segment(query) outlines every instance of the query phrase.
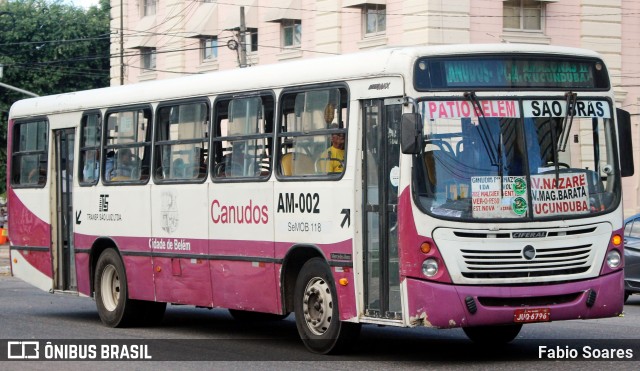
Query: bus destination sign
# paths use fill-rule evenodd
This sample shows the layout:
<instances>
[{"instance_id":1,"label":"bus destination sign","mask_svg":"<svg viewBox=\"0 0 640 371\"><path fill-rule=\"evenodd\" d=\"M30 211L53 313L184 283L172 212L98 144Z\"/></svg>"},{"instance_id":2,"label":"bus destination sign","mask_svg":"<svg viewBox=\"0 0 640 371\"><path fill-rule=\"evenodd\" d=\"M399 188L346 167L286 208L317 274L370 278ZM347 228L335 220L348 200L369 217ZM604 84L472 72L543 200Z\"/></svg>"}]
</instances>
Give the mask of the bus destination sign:
<instances>
[{"instance_id":1,"label":"bus destination sign","mask_svg":"<svg viewBox=\"0 0 640 371\"><path fill-rule=\"evenodd\" d=\"M477 57L442 58L424 59L418 60L415 69L415 88L420 91L431 90L489 89L508 88L521 89L554 88L578 90L609 89L609 83L604 64L598 60L569 58L557 58L498 56L483 56Z\"/></svg>"}]
</instances>

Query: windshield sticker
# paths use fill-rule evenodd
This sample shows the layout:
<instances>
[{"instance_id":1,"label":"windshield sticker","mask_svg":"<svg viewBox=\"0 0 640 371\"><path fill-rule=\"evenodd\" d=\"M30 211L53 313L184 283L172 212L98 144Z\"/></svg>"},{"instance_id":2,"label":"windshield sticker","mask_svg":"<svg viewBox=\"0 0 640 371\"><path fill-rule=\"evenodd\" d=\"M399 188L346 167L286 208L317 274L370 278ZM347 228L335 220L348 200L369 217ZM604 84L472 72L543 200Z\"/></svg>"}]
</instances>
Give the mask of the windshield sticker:
<instances>
[{"instance_id":1,"label":"windshield sticker","mask_svg":"<svg viewBox=\"0 0 640 371\"><path fill-rule=\"evenodd\" d=\"M473 208L472 209L473 217L478 218L501 218L522 217L526 216L528 209L528 203L526 197L527 183L525 177L519 177L509 176L501 178L500 176L471 177L472 199Z\"/></svg>"},{"instance_id":2,"label":"windshield sticker","mask_svg":"<svg viewBox=\"0 0 640 371\"><path fill-rule=\"evenodd\" d=\"M565 117L567 102L564 100L529 100L523 102L524 117ZM610 107L608 101L581 101L576 101L573 113L573 117L610 118Z\"/></svg>"},{"instance_id":3,"label":"windshield sticker","mask_svg":"<svg viewBox=\"0 0 640 371\"><path fill-rule=\"evenodd\" d=\"M532 204L535 216L567 215L570 214L584 214L590 212L589 201L589 194L588 185L585 173L558 174L557 179L555 174L533 175L531 177Z\"/></svg>"},{"instance_id":4,"label":"windshield sticker","mask_svg":"<svg viewBox=\"0 0 640 371\"><path fill-rule=\"evenodd\" d=\"M457 100L455 101L430 101L421 106L423 111L422 116L428 119L453 118L468 118L481 116L484 114L485 117L520 117L520 110L517 101L507 100L494 100L480 101L479 105L483 113L478 112L474 106L470 101L463 101Z\"/></svg>"}]
</instances>

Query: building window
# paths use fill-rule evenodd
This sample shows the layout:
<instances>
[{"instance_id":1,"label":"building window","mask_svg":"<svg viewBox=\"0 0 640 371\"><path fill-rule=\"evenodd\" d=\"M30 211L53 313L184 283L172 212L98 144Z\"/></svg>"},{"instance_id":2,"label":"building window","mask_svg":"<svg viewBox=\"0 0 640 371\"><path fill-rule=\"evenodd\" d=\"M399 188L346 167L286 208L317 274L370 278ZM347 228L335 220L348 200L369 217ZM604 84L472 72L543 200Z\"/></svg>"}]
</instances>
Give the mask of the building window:
<instances>
[{"instance_id":1,"label":"building window","mask_svg":"<svg viewBox=\"0 0 640 371\"><path fill-rule=\"evenodd\" d=\"M386 29L386 6L382 5L374 5L368 4L363 7L363 16L364 32L365 36L371 36L384 33Z\"/></svg>"},{"instance_id":2,"label":"building window","mask_svg":"<svg viewBox=\"0 0 640 371\"><path fill-rule=\"evenodd\" d=\"M544 7L542 3L538 0L506 0L503 4L503 28L506 30L529 31L542 31L542 23Z\"/></svg>"},{"instance_id":3,"label":"building window","mask_svg":"<svg viewBox=\"0 0 640 371\"><path fill-rule=\"evenodd\" d=\"M245 43L247 52L257 52L258 50L258 29L256 28L247 28L247 30L245 36Z\"/></svg>"},{"instance_id":4,"label":"building window","mask_svg":"<svg viewBox=\"0 0 640 371\"><path fill-rule=\"evenodd\" d=\"M282 38L283 36L282 44L284 48L291 47L301 47L301 20L284 20L281 22L282 32Z\"/></svg>"},{"instance_id":5,"label":"building window","mask_svg":"<svg viewBox=\"0 0 640 371\"><path fill-rule=\"evenodd\" d=\"M148 16L157 14L156 13L156 0L143 0L143 16Z\"/></svg>"},{"instance_id":6,"label":"building window","mask_svg":"<svg viewBox=\"0 0 640 371\"><path fill-rule=\"evenodd\" d=\"M218 42L217 37L212 37L210 38L205 38L201 39L201 45L200 47L202 51L202 62L211 61L217 59L218 55Z\"/></svg>"},{"instance_id":7,"label":"building window","mask_svg":"<svg viewBox=\"0 0 640 371\"><path fill-rule=\"evenodd\" d=\"M156 49L154 48L141 48L141 62L142 66L141 66L143 70L152 70L156 68Z\"/></svg>"}]
</instances>

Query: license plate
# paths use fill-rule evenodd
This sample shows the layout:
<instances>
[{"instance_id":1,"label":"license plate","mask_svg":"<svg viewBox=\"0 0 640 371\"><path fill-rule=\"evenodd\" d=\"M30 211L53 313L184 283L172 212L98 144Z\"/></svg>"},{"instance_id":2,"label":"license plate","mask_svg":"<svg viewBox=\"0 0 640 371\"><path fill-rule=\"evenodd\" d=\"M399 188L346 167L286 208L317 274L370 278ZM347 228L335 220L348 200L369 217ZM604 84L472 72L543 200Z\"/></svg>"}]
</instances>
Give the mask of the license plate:
<instances>
[{"instance_id":1,"label":"license plate","mask_svg":"<svg viewBox=\"0 0 640 371\"><path fill-rule=\"evenodd\" d=\"M544 322L550 321L550 308L537 308L533 309L516 309L514 312L514 322L519 323Z\"/></svg>"}]
</instances>

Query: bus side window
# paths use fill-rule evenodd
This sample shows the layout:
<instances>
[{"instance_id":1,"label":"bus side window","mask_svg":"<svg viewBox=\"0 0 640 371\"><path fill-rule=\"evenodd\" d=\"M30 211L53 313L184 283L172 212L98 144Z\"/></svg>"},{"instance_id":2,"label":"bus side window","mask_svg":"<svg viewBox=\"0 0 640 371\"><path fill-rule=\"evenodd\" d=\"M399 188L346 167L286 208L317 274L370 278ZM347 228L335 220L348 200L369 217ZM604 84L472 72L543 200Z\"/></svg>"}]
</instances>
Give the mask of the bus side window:
<instances>
[{"instance_id":1,"label":"bus side window","mask_svg":"<svg viewBox=\"0 0 640 371\"><path fill-rule=\"evenodd\" d=\"M209 112L208 102L192 102L181 104L161 104L158 110L158 116L155 133L155 146L154 181L158 183L169 182L173 183L180 182L202 182L206 177L206 162L208 150Z\"/></svg>"},{"instance_id":2,"label":"bus side window","mask_svg":"<svg viewBox=\"0 0 640 371\"><path fill-rule=\"evenodd\" d=\"M284 154L281 158L281 170L282 174L286 176L303 175L315 174L315 165L312 159L308 156L302 153L297 153L292 152Z\"/></svg>"},{"instance_id":3,"label":"bus side window","mask_svg":"<svg viewBox=\"0 0 640 371\"><path fill-rule=\"evenodd\" d=\"M234 179L243 180L255 178L262 179L270 176L271 164L271 136L275 101L271 95L259 95L261 96L236 97L229 99L221 99L216 102L214 128L216 135L213 140L214 162L213 175L216 180L229 180Z\"/></svg>"},{"instance_id":4,"label":"bus side window","mask_svg":"<svg viewBox=\"0 0 640 371\"><path fill-rule=\"evenodd\" d=\"M44 120L27 122L14 124L13 151L11 156L12 166L12 170L11 181L14 186L31 187L40 187L45 185L47 177L48 128L48 121Z\"/></svg>"},{"instance_id":5,"label":"bus side window","mask_svg":"<svg viewBox=\"0 0 640 371\"><path fill-rule=\"evenodd\" d=\"M33 168L29 171L26 184L33 185L45 184L47 174L46 167L46 163L39 162L39 165ZM27 166L26 169L30 169Z\"/></svg>"},{"instance_id":6,"label":"bus side window","mask_svg":"<svg viewBox=\"0 0 640 371\"><path fill-rule=\"evenodd\" d=\"M150 143L151 139L151 109L146 108L108 112L106 117L105 140L102 157L105 158L105 176L103 181L107 183L127 182L146 183L149 177L149 166L151 155ZM114 157L109 157L113 151ZM108 169L112 165L112 169Z\"/></svg>"},{"instance_id":7,"label":"bus side window","mask_svg":"<svg viewBox=\"0 0 640 371\"><path fill-rule=\"evenodd\" d=\"M285 177L306 177L310 176L319 177L333 177L337 179L345 171L345 149L347 128L346 124L348 96L346 90L341 88L330 89L311 89L307 91L284 94L282 99L281 126L278 133L279 147L279 175Z\"/></svg>"},{"instance_id":8,"label":"bus side window","mask_svg":"<svg viewBox=\"0 0 640 371\"><path fill-rule=\"evenodd\" d=\"M122 148L116 152L115 170L115 176L110 180L115 181L121 181L134 180L138 178L138 172L140 164L139 158L132 153L130 149L126 148Z\"/></svg>"},{"instance_id":9,"label":"bus side window","mask_svg":"<svg viewBox=\"0 0 640 371\"><path fill-rule=\"evenodd\" d=\"M82 186L96 185L98 180L100 171L100 146L101 126L102 122L100 112L84 114L81 120L80 151L80 160L78 168L78 174L79 184Z\"/></svg>"}]
</instances>

